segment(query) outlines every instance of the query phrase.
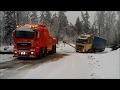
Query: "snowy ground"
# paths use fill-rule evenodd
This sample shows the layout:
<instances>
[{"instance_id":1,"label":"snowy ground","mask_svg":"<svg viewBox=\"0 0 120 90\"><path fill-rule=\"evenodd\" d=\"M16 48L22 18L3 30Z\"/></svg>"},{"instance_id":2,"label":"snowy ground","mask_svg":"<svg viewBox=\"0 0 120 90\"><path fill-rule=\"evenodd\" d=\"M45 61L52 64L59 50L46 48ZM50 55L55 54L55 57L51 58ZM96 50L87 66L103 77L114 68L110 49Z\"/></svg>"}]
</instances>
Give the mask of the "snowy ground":
<instances>
[{"instance_id":1,"label":"snowy ground","mask_svg":"<svg viewBox=\"0 0 120 90\"><path fill-rule=\"evenodd\" d=\"M12 54L0 54L0 63L3 62L10 61L15 59ZM0 48L0 52L13 52L13 46L3 46L1 47Z\"/></svg>"},{"instance_id":2,"label":"snowy ground","mask_svg":"<svg viewBox=\"0 0 120 90\"><path fill-rule=\"evenodd\" d=\"M13 52L13 46L1 46L0 48L0 52Z\"/></svg>"},{"instance_id":3,"label":"snowy ground","mask_svg":"<svg viewBox=\"0 0 120 90\"><path fill-rule=\"evenodd\" d=\"M63 44L59 44L58 46L57 44L57 53L63 53L68 54L68 55L53 62L47 62L39 65L35 68L31 69L25 73L21 75L22 76L17 75L13 77L8 77L11 78L16 78L18 77L22 79L120 79L120 49L113 51L112 52L110 48L106 48L104 52L96 53L97 54L89 53L76 53L73 47L69 46L70 45L65 45L65 48ZM1 59L3 59L3 57L2 55ZM7 56L5 55L4 55L5 58Z\"/></svg>"},{"instance_id":4,"label":"snowy ground","mask_svg":"<svg viewBox=\"0 0 120 90\"><path fill-rule=\"evenodd\" d=\"M11 61L15 59L15 56L14 58L12 54L0 54L0 63L8 61Z\"/></svg>"}]
</instances>

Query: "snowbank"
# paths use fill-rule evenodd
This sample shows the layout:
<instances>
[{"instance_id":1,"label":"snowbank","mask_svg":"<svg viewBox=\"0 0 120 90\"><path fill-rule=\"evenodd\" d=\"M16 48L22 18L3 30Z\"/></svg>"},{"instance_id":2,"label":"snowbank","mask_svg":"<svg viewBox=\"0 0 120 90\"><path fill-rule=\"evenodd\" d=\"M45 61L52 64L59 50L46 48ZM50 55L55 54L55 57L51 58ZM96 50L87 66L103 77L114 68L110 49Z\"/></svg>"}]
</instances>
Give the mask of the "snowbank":
<instances>
[{"instance_id":1,"label":"snowbank","mask_svg":"<svg viewBox=\"0 0 120 90\"><path fill-rule=\"evenodd\" d=\"M72 48L76 46L73 44L72 43L70 45L67 44L64 45L63 43L57 44L57 53L74 53L75 52L75 48ZM72 46L69 46L72 45ZM73 46L73 47L72 47Z\"/></svg>"},{"instance_id":2,"label":"snowbank","mask_svg":"<svg viewBox=\"0 0 120 90\"><path fill-rule=\"evenodd\" d=\"M0 48L0 52L13 52L13 46L1 46Z\"/></svg>"},{"instance_id":3,"label":"snowbank","mask_svg":"<svg viewBox=\"0 0 120 90\"><path fill-rule=\"evenodd\" d=\"M16 58L12 56L14 55L9 55L11 54L7 55L9 54L0 54L0 63L6 62L7 61L11 61L15 59Z\"/></svg>"},{"instance_id":4,"label":"snowbank","mask_svg":"<svg viewBox=\"0 0 120 90\"><path fill-rule=\"evenodd\" d=\"M0 54L1 52L0 57L0 63L13 60L15 59L15 56L14 58L12 54L10 55L7 54L14 52L13 51L13 46L1 46L0 49Z\"/></svg>"},{"instance_id":5,"label":"snowbank","mask_svg":"<svg viewBox=\"0 0 120 90\"><path fill-rule=\"evenodd\" d=\"M118 49L114 51L105 50L110 52L102 54L96 54L94 55L95 59L96 60L91 63L96 63L97 60L99 62L95 65L93 66L95 67L93 71L97 74L95 75L99 77L99 78L106 79L118 79L119 78L120 80L120 49Z\"/></svg>"}]
</instances>

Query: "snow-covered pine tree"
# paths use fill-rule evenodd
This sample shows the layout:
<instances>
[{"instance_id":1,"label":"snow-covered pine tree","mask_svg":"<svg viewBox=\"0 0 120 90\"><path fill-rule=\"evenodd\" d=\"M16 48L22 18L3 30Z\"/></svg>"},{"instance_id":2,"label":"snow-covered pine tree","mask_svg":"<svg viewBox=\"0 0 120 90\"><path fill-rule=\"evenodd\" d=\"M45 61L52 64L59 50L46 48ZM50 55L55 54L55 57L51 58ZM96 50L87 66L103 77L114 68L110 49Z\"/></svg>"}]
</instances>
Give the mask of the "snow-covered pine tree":
<instances>
[{"instance_id":1,"label":"snow-covered pine tree","mask_svg":"<svg viewBox=\"0 0 120 90\"><path fill-rule=\"evenodd\" d=\"M83 33L82 28L82 22L81 22L79 17L77 17L75 25L75 30L77 33L79 35Z\"/></svg>"},{"instance_id":2,"label":"snow-covered pine tree","mask_svg":"<svg viewBox=\"0 0 120 90\"><path fill-rule=\"evenodd\" d=\"M116 30L115 26L116 22L116 16L115 11L107 11L106 14L106 23L105 21L106 26L105 30L107 31L105 31L106 33L107 45L111 45L115 39L115 34Z\"/></svg>"},{"instance_id":3,"label":"snow-covered pine tree","mask_svg":"<svg viewBox=\"0 0 120 90\"><path fill-rule=\"evenodd\" d=\"M0 47L1 45L1 39L2 33L1 35L2 31L2 11L0 11Z\"/></svg>"},{"instance_id":4,"label":"snow-covered pine tree","mask_svg":"<svg viewBox=\"0 0 120 90\"><path fill-rule=\"evenodd\" d=\"M97 11L95 15L96 15L96 21L95 21L98 28L98 35L101 37L105 37L105 15L106 17L105 11Z\"/></svg>"},{"instance_id":5,"label":"snow-covered pine tree","mask_svg":"<svg viewBox=\"0 0 120 90\"><path fill-rule=\"evenodd\" d=\"M82 21L83 19L82 28L84 32L82 33L89 33L90 27L89 16L90 18L88 11L84 12L86 13L84 15L82 11L81 10Z\"/></svg>"},{"instance_id":6,"label":"snow-covered pine tree","mask_svg":"<svg viewBox=\"0 0 120 90\"><path fill-rule=\"evenodd\" d=\"M44 12L46 11L41 11L39 19L39 23L44 24L46 23L44 22L45 20Z\"/></svg>"},{"instance_id":7,"label":"snow-covered pine tree","mask_svg":"<svg viewBox=\"0 0 120 90\"><path fill-rule=\"evenodd\" d=\"M51 34L52 30L51 28L53 27L51 26L52 20L52 15L50 11L45 11L44 14L44 24L48 29Z\"/></svg>"},{"instance_id":8,"label":"snow-covered pine tree","mask_svg":"<svg viewBox=\"0 0 120 90\"><path fill-rule=\"evenodd\" d=\"M56 11L53 15L52 19L51 20L51 34L56 38L57 38L57 34L59 27L58 17L56 13Z\"/></svg>"},{"instance_id":9,"label":"snow-covered pine tree","mask_svg":"<svg viewBox=\"0 0 120 90\"><path fill-rule=\"evenodd\" d=\"M30 23L30 14L31 16L30 11L15 11L16 24L19 25L24 25Z\"/></svg>"},{"instance_id":10,"label":"snow-covered pine tree","mask_svg":"<svg viewBox=\"0 0 120 90\"><path fill-rule=\"evenodd\" d=\"M70 22L67 26L67 28L66 35L68 40L66 41L69 43L75 43L76 39L78 36L77 30L76 32L75 30L75 26L71 23Z\"/></svg>"},{"instance_id":11,"label":"snow-covered pine tree","mask_svg":"<svg viewBox=\"0 0 120 90\"><path fill-rule=\"evenodd\" d=\"M3 33L2 44L10 45L8 44L12 43L12 32L16 27L15 15L15 11L4 11L4 18L3 16L4 20L4 24Z\"/></svg>"},{"instance_id":12,"label":"snow-covered pine tree","mask_svg":"<svg viewBox=\"0 0 120 90\"><path fill-rule=\"evenodd\" d=\"M116 15L115 11L97 11L95 15L96 19L94 23L96 25L94 26L98 28L96 28L98 31L98 35L101 37L106 39L107 41L107 45L108 45L112 44L115 39L116 35L115 36L116 30Z\"/></svg>"},{"instance_id":13,"label":"snow-covered pine tree","mask_svg":"<svg viewBox=\"0 0 120 90\"><path fill-rule=\"evenodd\" d=\"M49 27L51 26L51 23L52 15L50 11L45 11L44 15L45 17L45 25Z\"/></svg>"},{"instance_id":14,"label":"snow-covered pine tree","mask_svg":"<svg viewBox=\"0 0 120 90\"><path fill-rule=\"evenodd\" d=\"M59 27L57 35L57 44L60 39L62 40L64 37L65 36L65 32L64 32L66 29L66 27L68 24L67 16L65 14L66 11L58 11L58 17Z\"/></svg>"},{"instance_id":15,"label":"snow-covered pine tree","mask_svg":"<svg viewBox=\"0 0 120 90\"><path fill-rule=\"evenodd\" d=\"M120 44L120 11L117 11L118 19L116 25L116 30L115 34L116 38L115 36L114 44Z\"/></svg>"},{"instance_id":16,"label":"snow-covered pine tree","mask_svg":"<svg viewBox=\"0 0 120 90\"><path fill-rule=\"evenodd\" d=\"M30 23L35 24L39 23L38 22L38 20L37 11L31 11L30 22Z\"/></svg>"}]
</instances>

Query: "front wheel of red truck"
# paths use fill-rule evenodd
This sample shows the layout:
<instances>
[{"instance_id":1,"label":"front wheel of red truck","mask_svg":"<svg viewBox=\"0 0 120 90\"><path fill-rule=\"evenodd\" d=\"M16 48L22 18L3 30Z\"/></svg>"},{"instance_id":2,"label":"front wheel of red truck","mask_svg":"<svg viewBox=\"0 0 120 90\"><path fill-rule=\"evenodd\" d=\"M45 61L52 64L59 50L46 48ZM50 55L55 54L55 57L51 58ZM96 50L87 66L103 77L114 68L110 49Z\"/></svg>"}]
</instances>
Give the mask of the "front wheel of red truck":
<instances>
[{"instance_id":1,"label":"front wheel of red truck","mask_svg":"<svg viewBox=\"0 0 120 90\"><path fill-rule=\"evenodd\" d=\"M44 57L47 56L47 47L45 47L43 55Z\"/></svg>"},{"instance_id":2,"label":"front wheel of red truck","mask_svg":"<svg viewBox=\"0 0 120 90\"><path fill-rule=\"evenodd\" d=\"M38 57L40 58L38 59L41 59L43 55L43 53L42 48L40 48Z\"/></svg>"}]
</instances>

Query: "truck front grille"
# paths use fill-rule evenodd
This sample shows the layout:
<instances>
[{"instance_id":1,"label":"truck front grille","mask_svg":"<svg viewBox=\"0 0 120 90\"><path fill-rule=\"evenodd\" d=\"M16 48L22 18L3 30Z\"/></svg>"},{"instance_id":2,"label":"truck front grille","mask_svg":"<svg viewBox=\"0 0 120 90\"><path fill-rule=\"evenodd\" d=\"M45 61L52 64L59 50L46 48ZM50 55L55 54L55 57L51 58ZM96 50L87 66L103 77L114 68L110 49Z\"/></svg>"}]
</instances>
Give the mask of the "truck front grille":
<instances>
[{"instance_id":1,"label":"truck front grille","mask_svg":"<svg viewBox=\"0 0 120 90\"><path fill-rule=\"evenodd\" d=\"M27 42L21 42L16 44L18 45L16 46L27 46L27 47L31 45L31 43Z\"/></svg>"},{"instance_id":2,"label":"truck front grille","mask_svg":"<svg viewBox=\"0 0 120 90\"><path fill-rule=\"evenodd\" d=\"M81 51L83 50L84 46L78 45L77 44L77 49Z\"/></svg>"}]
</instances>

